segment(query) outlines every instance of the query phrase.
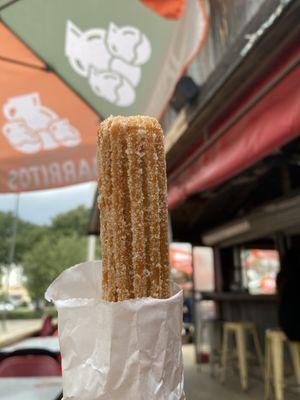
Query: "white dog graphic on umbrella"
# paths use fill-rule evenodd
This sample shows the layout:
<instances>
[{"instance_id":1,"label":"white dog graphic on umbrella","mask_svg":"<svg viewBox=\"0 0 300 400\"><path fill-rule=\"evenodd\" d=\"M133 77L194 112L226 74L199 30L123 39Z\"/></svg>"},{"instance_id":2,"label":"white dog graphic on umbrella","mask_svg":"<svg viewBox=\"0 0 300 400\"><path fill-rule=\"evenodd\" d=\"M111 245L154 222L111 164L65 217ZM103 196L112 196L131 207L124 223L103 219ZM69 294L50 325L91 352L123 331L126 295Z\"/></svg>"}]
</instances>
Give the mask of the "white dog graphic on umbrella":
<instances>
[{"instance_id":1,"label":"white dog graphic on umbrella","mask_svg":"<svg viewBox=\"0 0 300 400\"><path fill-rule=\"evenodd\" d=\"M2 131L12 147L21 152L30 154L38 152L42 150L51 150L61 146L72 147L77 146L81 141L80 132L71 125L67 119L59 118L57 114L49 108L42 105L38 93L30 93L23 95L9 98L3 106L3 113L8 122L2 127Z\"/></svg>"},{"instance_id":2,"label":"white dog graphic on umbrella","mask_svg":"<svg viewBox=\"0 0 300 400\"><path fill-rule=\"evenodd\" d=\"M84 32L77 26L72 21L68 20L66 26L66 31L65 54L73 70L82 77L87 78L92 91L99 97L101 97L111 103L121 107L127 107L134 103L136 96L135 89L139 84L141 77L141 66L149 60L151 53L151 45L147 37L137 28L130 26L118 27L115 23L110 23L107 30L96 28L89 29Z\"/></svg>"}]
</instances>

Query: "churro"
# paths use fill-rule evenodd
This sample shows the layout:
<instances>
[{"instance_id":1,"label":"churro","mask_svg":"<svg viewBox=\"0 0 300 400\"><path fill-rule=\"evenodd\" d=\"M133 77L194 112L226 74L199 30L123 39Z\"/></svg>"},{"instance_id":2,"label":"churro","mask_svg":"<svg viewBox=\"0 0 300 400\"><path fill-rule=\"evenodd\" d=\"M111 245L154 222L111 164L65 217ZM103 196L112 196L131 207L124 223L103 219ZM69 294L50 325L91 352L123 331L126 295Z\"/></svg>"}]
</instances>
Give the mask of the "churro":
<instances>
[{"instance_id":1,"label":"churro","mask_svg":"<svg viewBox=\"0 0 300 400\"><path fill-rule=\"evenodd\" d=\"M119 301L128 299L146 297L165 298L170 297L168 247L168 229L166 191L166 173L163 132L158 122L155 118L140 116L124 117L118 116L108 118L100 124L98 140L99 191L100 231L102 251L102 280L103 298L108 301Z\"/></svg>"}]
</instances>

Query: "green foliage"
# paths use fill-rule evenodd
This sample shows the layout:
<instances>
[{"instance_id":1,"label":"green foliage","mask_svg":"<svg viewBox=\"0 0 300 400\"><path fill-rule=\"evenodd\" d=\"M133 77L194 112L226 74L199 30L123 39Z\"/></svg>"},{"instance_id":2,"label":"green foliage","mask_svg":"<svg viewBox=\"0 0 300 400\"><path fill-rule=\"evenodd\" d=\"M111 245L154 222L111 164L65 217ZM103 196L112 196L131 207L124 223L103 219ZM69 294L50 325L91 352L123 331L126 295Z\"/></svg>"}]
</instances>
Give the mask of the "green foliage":
<instances>
[{"instance_id":1,"label":"green foliage","mask_svg":"<svg viewBox=\"0 0 300 400\"><path fill-rule=\"evenodd\" d=\"M31 245L41 239L43 235L47 234L47 227L37 225L18 219L15 254L13 262L20 263L23 255ZM0 212L0 264L5 265L9 262L9 253L11 245L12 237L12 232L14 216L11 212Z\"/></svg>"},{"instance_id":2,"label":"green foliage","mask_svg":"<svg viewBox=\"0 0 300 400\"><path fill-rule=\"evenodd\" d=\"M0 293L0 303L4 303L8 302L8 299L7 294L2 291Z\"/></svg>"},{"instance_id":3,"label":"green foliage","mask_svg":"<svg viewBox=\"0 0 300 400\"><path fill-rule=\"evenodd\" d=\"M12 224L13 218L13 214L9 212L5 213L6 212L0 212L0 263L5 264L6 264L7 260L8 260L9 248L9 242L11 234Z\"/></svg>"},{"instance_id":4,"label":"green foliage","mask_svg":"<svg viewBox=\"0 0 300 400\"><path fill-rule=\"evenodd\" d=\"M47 314L52 316L57 319L57 312L55 308L56 307L48 307L43 310L31 310L27 308L18 308L14 310L10 311L6 311L6 319L12 320L15 319L37 319L41 318L44 314Z\"/></svg>"},{"instance_id":5,"label":"green foliage","mask_svg":"<svg viewBox=\"0 0 300 400\"><path fill-rule=\"evenodd\" d=\"M53 234L43 238L29 251L24 255L22 263L27 280L27 287L33 300L37 300L42 299L48 286L57 276L61 272L68 267L83 261L86 259L86 245L87 239L84 237L76 234L68 235L53 235Z\"/></svg>"},{"instance_id":6,"label":"green foliage","mask_svg":"<svg viewBox=\"0 0 300 400\"><path fill-rule=\"evenodd\" d=\"M22 260L25 253L41 240L48 235L49 228L46 226L41 226L22 221L18 226L17 230L16 243L15 254L15 258L14 263L22 263Z\"/></svg>"},{"instance_id":7,"label":"green foliage","mask_svg":"<svg viewBox=\"0 0 300 400\"><path fill-rule=\"evenodd\" d=\"M22 264L26 278L26 285L29 291L31 298L38 304L39 300L44 299L44 295L45 291L49 285L57 276L61 272L66 268L78 263L86 260L87 250L87 225L89 220L90 210L82 206L58 215L53 220L51 226L40 226L19 220L17 232L16 243L15 262ZM0 264L7 264L9 255L9 250L11 243L13 220L13 213L8 213L0 212ZM95 247L99 253L100 244Z\"/></svg>"},{"instance_id":8,"label":"green foliage","mask_svg":"<svg viewBox=\"0 0 300 400\"><path fill-rule=\"evenodd\" d=\"M56 233L68 235L71 234L76 233L79 235L87 235L87 227L90 215L90 210L82 206L76 208L65 213L59 214L53 219L52 224L52 230Z\"/></svg>"}]
</instances>

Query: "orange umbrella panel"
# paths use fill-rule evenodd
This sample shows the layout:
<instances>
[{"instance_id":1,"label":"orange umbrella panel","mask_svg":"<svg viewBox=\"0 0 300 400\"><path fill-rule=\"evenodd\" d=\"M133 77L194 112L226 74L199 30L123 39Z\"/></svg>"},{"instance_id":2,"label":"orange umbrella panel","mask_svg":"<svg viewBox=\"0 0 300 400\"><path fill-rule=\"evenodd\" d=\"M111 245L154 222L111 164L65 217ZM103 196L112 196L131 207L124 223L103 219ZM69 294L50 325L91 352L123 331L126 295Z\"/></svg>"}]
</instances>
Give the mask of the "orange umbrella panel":
<instances>
[{"instance_id":1,"label":"orange umbrella panel","mask_svg":"<svg viewBox=\"0 0 300 400\"><path fill-rule=\"evenodd\" d=\"M43 69L43 64L34 56L16 38L0 25L0 41L4 32L6 49L10 50L6 52L1 41L0 68L0 149L0 192L16 192L43 189L69 185L96 179L95 151L97 124L99 120L98 116L54 74ZM14 48L20 50L18 54L19 58L17 63L9 61L9 51ZM32 68L30 64L41 68Z\"/></svg>"}]
</instances>

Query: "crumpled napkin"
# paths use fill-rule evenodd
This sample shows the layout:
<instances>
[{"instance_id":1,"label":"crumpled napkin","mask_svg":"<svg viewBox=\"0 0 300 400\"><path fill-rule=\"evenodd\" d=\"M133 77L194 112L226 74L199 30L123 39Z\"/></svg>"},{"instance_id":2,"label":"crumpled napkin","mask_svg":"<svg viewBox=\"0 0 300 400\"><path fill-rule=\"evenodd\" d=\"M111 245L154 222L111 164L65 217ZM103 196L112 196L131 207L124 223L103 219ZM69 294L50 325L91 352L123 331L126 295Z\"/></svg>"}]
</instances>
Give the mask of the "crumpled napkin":
<instances>
[{"instance_id":1,"label":"crumpled napkin","mask_svg":"<svg viewBox=\"0 0 300 400\"><path fill-rule=\"evenodd\" d=\"M101 262L92 261L76 265L64 271L47 289L45 296L48 301L53 301L57 308L60 346L62 357L63 383L64 400L184 400L183 381L183 368L181 344L182 310L182 291L174 284L172 297L165 299L146 298L119 302L107 302L101 299Z\"/></svg>"}]
</instances>

